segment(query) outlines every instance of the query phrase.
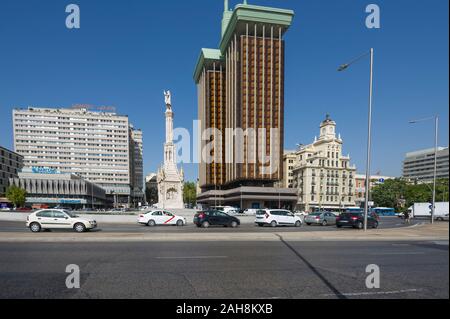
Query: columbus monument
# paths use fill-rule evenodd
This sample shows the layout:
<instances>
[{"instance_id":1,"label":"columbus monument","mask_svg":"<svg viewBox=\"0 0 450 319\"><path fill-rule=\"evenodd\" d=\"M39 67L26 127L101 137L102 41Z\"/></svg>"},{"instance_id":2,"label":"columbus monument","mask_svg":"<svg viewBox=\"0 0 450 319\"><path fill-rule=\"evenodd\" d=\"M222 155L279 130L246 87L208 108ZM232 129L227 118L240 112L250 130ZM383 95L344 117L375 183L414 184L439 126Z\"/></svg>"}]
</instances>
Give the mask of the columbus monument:
<instances>
[{"instance_id":1,"label":"columbus monument","mask_svg":"<svg viewBox=\"0 0 450 319\"><path fill-rule=\"evenodd\" d=\"M173 140L173 120L174 114L172 110L171 94L170 91L164 91L166 109L165 113L166 123L166 141L164 145L164 163L158 171L157 179L158 187L158 196L159 200L158 204L158 208L167 209L180 209L184 208L183 197L183 192L184 174L182 169L178 170L176 162L176 149Z\"/></svg>"}]
</instances>

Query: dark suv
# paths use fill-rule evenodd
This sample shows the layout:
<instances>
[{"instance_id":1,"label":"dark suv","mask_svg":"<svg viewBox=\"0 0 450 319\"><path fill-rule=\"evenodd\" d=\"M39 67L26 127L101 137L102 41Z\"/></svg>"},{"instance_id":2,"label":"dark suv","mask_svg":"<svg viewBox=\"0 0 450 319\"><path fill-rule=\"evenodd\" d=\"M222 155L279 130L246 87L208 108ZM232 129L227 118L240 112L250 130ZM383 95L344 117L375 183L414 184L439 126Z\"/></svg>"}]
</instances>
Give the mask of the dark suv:
<instances>
[{"instance_id":1,"label":"dark suv","mask_svg":"<svg viewBox=\"0 0 450 319\"><path fill-rule=\"evenodd\" d=\"M336 226L339 228L346 226L360 229L364 228L364 213L354 212L348 212L342 213L336 219ZM368 213L367 224L368 228L377 228L379 224L377 215L373 213Z\"/></svg>"},{"instance_id":2,"label":"dark suv","mask_svg":"<svg viewBox=\"0 0 450 319\"><path fill-rule=\"evenodd\" d=\"M193 223L198 227L208 228L210 226L214 225L227 227L229 226L235 228L240 225L240 221L238 218L229 215L223 212L215 210L211 210L209 211L205 211L197 213L194 216Z\"/></svg>"}]
</instances>

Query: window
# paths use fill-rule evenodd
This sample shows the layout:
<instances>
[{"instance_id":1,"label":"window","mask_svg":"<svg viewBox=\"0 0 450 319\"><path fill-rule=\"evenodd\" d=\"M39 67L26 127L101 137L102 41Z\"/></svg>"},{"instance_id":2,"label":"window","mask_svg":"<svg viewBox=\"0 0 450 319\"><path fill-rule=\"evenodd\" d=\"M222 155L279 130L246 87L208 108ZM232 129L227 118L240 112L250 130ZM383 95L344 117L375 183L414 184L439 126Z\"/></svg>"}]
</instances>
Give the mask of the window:
<instances>
[{"instance_id":1,"label":"window","mask_svg":"<svg viewBox=\"0 0 450 319\"><path fill-rule=\"evenodd\" d=\"M52 211L48 210L44 210L46 211L42 211L36 214L37 217L45 217L50 218L54 215L52 215Z\"/></svg>"},{"instance_id":2,"label":"window","mask_svg":"<svg viewBox=\"0 0 450 319\"><path fill-rule=\"evenodd\" d=\"M151 215L156 216L162 216L162 212L158 211L156 212L155 212Z\"/></svg>"},{"instance_id":3,"label":"window","mask_svg":"<svg viewBox=\"0 0 450 319\"><path fill-rule=\"evenodd\" d=\"M53 218L64 218L68 217L63 213L58 211L53 211Z\"/></svg>"}]
</instances>

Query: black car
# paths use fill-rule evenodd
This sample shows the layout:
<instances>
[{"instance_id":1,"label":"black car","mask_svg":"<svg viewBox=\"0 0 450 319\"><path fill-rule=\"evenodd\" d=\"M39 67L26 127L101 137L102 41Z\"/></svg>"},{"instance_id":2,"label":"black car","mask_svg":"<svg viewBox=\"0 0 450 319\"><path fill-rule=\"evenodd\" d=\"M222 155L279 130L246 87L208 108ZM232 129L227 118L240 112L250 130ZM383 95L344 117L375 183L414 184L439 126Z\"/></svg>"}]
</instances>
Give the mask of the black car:
<instances>
[{"instance_id":1,"label":"black car","mask_svg":"<svg viewBox=\"0 0 450 319\"><path fill-rule=\"evenodd\" d=\"M198 227L208 228L210 226L218 226L231 227L235 228L240 225L240 221L238 218L229 215L223 212L215 210L211 210L207 211L203 211L195 214L193 222Z\"/></svg>"},{"instance_id":2,"label":"black car","mask_svg":"<svg viewBox=\"0 0 450 319\"><path fill-rule=\"evenodd\" d=\"M336 226L339 228L346 226L347 227L351 227L360 229L364 228L364 213L354 212L348 212L342 213L336 219ZM377 228L379 224L377 214L368 214L367 223L367 228Z\"/></svg>"}]
</instances>

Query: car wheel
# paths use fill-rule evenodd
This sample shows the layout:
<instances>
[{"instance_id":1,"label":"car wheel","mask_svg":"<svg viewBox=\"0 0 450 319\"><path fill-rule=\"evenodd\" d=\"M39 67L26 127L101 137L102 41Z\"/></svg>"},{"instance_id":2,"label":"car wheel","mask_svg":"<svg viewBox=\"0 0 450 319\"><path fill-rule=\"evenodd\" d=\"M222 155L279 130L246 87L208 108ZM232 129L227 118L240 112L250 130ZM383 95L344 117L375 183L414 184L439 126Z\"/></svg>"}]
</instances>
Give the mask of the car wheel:
<instances>
[{"instance_id":1,"label":"car wheel","mask_svg":"<svg viewBox=\"0 0 450 319\"><path fill-rule=\"evenodd\" d=\"M323 220L322 224L320 225L324 226L327 226L328 224L326 220Z\"/></svg>"},{"instance_id":2,"label":"car wheel","mask_svg":"<svg viewBox=\"0 0 450 319\"><path fill-rule=\"evenodd\" d=\"M184 224L183 220L178 220L176 223L177 226L184 226Z\"/></svg>"},{"instance_id":3,"label":"car wheel","mask_svg":"<svg viewBox=\"0 0 450 319\"><path fill-rule=\"evenodd\" d=\"M444 221L444 219L440 217L436 219L439 221Z\"/></svg>"},{"instance_id":4,"label":"car wheel","mask_svg":"<svg viewBox=\"0 0 450 319\"><path fill-rule=\"evenodd\" d=\"M376 229L377 229L379 225L380 224L376 221L375 223L374 221L373 228Z\"/></svg>"},{"instance_id":5,"label":"car wheel","mask_svg":"<svg viewBox=\"0 0 450 319\"><path fill-rule=\"evenodd\" d=\"M336 225L337 228L342 228L342 225Z\"/></svg>"},{"instance_id":6,"label":"car wheel","mask_svg":"<svg viewBox=\"0 0 450 319\"><path fill-rule=\"evenodd\" d=\"M277 222L276 221L272 221L270 224L271 227L276 227L277 226Z\"/></svg>"},{"instance_id":7,"label":"car wheel","mask_svg":"<svg viewBox=\"0 0 450 319\"><path fill-rule=\"evenodd\" d=\"M309 226L312 224L310 223L305 223Z\"/></svg>"},{"instance_id":8,"label":"car wheel","mask_svg":"<svg viewBox=\"0 0 450 319\"><path fill-rule=\"evenodd\" d=\"M74 225L74 230L79 233L83 233L86 229L85 225L81 223L78 223Z\"/></svg>"},{"instance_id":9,"label":"car wheel","mask_svg":"<svg viewBox=\"0 0 450 319\"><path fill-rule=\"evenodd\" d=\"M205 221L202 223L202 227L204 228L208 228L210 225L211 224L207 221Z\"/></svg>"},{"instance_id":10,"label":"car wheel","mask_svg":"<svg viewBox=\"0 0 450 319\"><path fill-rule=\"evenodd\" d=\"M30 226L30 230L35 233L37 233L41 231L41 227L39 223L32 223Z\"/></svg>"},{"instance_id":11,"label":"car wheel","mask_svg":"<svg viewBox=\"0 0 450 319\"><path fill-rule=\"evenodd\" d=\"M236 228L238 225L236 221L232 221L230 226L233 228Z\"/></svg>"},{"instance_id":12,"label":"car wheel","mask_svg":"<svg viewBox=\"0 0 450 319\"><path fill-rule=\"evenodd\" d=\"M364 226L362 222L358 222L357 225L357 227L358 229L362 229L363 227Z\"/></svg>"},{"instance_id":13,"label":"car wheel","mask_svg":"<svg viewBox=\"0 0 450 319\"><path fill-rule=\"evenodd\" d=\"M302 223L300 221L296 221L295 223L295 227L301 227L302 225Z\"/></svg>"},{"instance_id":14,"label":"car wheel","mask_svg":"<svg viewBox=\"0 0 450 319\"><path fill-rule=\"evenodd\" d=\"M156 224L154 220L150 220L147 222L147 226L148 226L152 227L156 225Z\"/></svg>"}]
</instances>

